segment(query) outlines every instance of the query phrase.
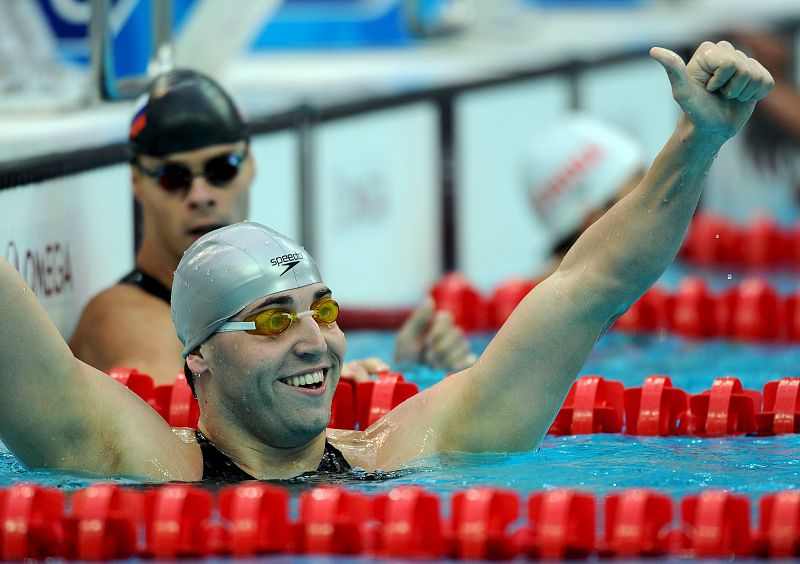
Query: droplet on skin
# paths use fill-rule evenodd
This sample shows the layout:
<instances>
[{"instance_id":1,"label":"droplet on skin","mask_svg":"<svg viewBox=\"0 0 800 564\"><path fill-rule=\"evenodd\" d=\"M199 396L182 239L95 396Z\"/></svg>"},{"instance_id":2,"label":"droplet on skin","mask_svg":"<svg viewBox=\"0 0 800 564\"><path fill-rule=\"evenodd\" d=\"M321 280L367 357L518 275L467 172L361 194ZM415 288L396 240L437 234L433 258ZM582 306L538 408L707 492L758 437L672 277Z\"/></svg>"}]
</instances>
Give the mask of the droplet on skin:
<instances>
[{"instance_id":1,"label":"droplet on skin","mask_svg":"<svg viewBox=\"0 0 800 564\"><path fill-rule=\"evenodd\" d=\"M733 278L732 274L729 273L727 276L727 279L730 280Z\"/></svg>"}]
</instances>

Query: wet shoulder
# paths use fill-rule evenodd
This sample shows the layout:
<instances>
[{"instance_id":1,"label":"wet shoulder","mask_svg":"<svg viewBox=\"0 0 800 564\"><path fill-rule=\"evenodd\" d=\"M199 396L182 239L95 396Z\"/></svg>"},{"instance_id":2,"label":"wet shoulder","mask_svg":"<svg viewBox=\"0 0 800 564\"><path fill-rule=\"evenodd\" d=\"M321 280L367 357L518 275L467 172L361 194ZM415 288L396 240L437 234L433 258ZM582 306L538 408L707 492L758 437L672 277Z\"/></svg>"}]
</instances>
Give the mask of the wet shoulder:
<instances>
[{"instance_id":1,"label":"wet shoulder","mask_svg":"<svg viewBox=\"0 0 800 564\"><path fill-rule=\"evenodd\" d=\"M328 428L326 433L328 442L334 447L341 452L343 456L352 467L357 467L367 471L373 471L378 469L376 466L376 446L374 442L370 441L364 432L355 430L332 429Z\"/></svg>"}]
</instances>

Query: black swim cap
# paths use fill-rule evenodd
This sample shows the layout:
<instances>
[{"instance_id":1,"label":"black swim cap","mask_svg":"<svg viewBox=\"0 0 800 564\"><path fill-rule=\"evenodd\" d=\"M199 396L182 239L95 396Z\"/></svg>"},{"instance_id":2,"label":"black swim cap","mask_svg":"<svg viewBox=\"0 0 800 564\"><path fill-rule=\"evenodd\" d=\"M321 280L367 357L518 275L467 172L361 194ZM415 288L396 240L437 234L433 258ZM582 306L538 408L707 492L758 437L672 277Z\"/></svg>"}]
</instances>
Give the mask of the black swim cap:
<instances>
[{"instance_id":1,"label":"black swim cap","mask_svg":"<svg viewBox=\"0 0 800 564\"><path fill-rule=\"evenodd\" d=\"M230 96L212 79L195 71L184 69L175 69L156 77L149 85L139 101L139 106L132 119L129 138L130 150L134 156L141 154L160 156L178 152L189 151L212 145L233 143L250 138L248 128Z\"/></svg>"}]
</instances>

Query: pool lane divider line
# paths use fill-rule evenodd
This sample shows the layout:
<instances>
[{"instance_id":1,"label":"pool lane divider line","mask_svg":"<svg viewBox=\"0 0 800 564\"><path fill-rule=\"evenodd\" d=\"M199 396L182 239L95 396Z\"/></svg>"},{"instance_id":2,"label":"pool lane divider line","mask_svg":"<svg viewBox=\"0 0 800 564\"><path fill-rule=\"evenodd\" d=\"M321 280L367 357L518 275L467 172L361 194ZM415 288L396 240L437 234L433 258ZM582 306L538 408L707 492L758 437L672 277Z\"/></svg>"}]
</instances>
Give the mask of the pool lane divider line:
<instances>
[{"instance_id":1,"label":"pool lane divider line","mask_svg":"<svg viewBox=\"0 0 800 564\"><path fill-rule=\"evenodd\" d=\"M440 496L417 486L400 486L382 494L368 495L338 487L319 487L300 495L297 520L290 519L290 493L275 485L253 481L227 486L215 493L195 485L171 483L144 490L129 490L117 484L96 484L67 495L62 491L32 484L19 484L0 490L0 557L3 561L54 558L101 561L140 557L159 559L195 559L209 556L314 555L470 560L545 559L606 558L656 556L715 558L745 557L784 558L800 555L800 491L790 490L763 495L758 501L758 525L751 525L749 498L722 490L707 490L675 500L654 490L633 488L606 495L602 500L584 491L564 488L531 493L526 499L517 492L501 488L475 487L455 492L450 499L450 515L444 516Z\"/></svg>"},{"instance_id":2,"label":"pool lane divider line","mask_svg":"<svg viewBox=\"0 0 800 564\"><path fill-rule=\"evenodd\" d=\"M627 388L620 382L606 379L598 375L585 375L574 382L548 433L552 435L571 435L601 433L622 433L645 436L721 436L740 435L763 436L800 432L800 378L788 377L766 383L762 391L745 389L738 378L728 376L716 378L709 389L697 394L690 394L672 385L670 378L664 375L648 375L641 386ZM403 374L387 372L378 375L374 381L355 383L349 380L340 380L333 398L329 427L340 429L365 429L391 410L419 392L418 385L404 379ZM171 426L196 428L199 415L199 406L181 372L171 386L155 386L150 376L129 368L117 368L109 372L110 376L139 396L161 415Z\"/></svg>"},{"instance_id":3,"label":"pool lane divider line","mask_svg":"<svg viewBox=\"0 0 800 564\"><path fill-rule=\"evenodd\" d=\"M709 268L738 268L767 269L771 268L800 269L800 226L784 227L778 224L774 218L763 216L757 218L746 225L738 225L722 217L708 214L698 214L692 221L680 251L680 256L693 265Z\"/></svg>"},{"instance_id":4,"label":"pool lane divider line","mask_svg":"<svg viewBox=\"0 0 800 564\"><path fill-rule=\"evenodd\" d=\"M780 295L775 288L759 276L751 276L721 292L712 292L705 280L698 276L688 276L683 278L674 292L669 292L657 285L651 288L613 325L612 330L641 334L671 334L692 339L720 339L764 343L800 343L800 291L787 295ZM512 279L500 285L488 296L484 296L459 272L451 272L440 279L430 292L438 309L449 312L458 326L466 332L482 332L498 330L514 309L539 281ZM356 322L357 314L350 312L350 328L370 328Z\"/></svg>"}]
</instances>

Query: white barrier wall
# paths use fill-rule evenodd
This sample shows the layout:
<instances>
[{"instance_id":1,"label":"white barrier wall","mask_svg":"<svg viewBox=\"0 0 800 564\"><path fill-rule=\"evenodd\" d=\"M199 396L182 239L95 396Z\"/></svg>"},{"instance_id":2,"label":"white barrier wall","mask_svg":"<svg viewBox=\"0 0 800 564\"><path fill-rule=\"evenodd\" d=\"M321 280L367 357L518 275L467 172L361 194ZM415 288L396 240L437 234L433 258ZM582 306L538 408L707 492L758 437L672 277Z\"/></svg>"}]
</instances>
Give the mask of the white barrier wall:
<instances>
[{"instance_id":1,"label":"white barrier wall","mask_svg":"<svg viewBox=\"0 0 800 564\"><path fill-rule=\"evenodd\" d=\"M455 108L456 182L458 189L456 194L457 268L479 289L486 292L512 277L533 277L548 262L541 222L529 208L525 185L528 146L536 132L559 118L569 109L570 87L568 80L560 75L516 84L485 88L460 95Z\"/></svg>"},{"instance_id":2,"label":"white barrier wall","mask_svg":"<svg viewBox=\"0 0 800 564\"><path fill-rule=\"evenodd\" d=\"M302 232L301 225L299 179L299 142L297 133L290 131L255 136L251 143L251 149L256 165L256 176L251 187L250 202L250 219L271 227L282 233L299 240Z\"/></svg>"},{"instance_id":3,"label":"white barrier wall","mask_svg":"<svg viewBox=\"0 0 800 564\"><path fill-rule=\"evenodd\" d=\"M308 247L318 261L323 275L340 303L353 307L405 307L415 305L441 274L441 225L438 118L436 108L430 103L419 103L335 120L318 125L313 134L313 211L312 228L314 236Z\"/></svg>"},{"instance_id":4,"label":"white barrier wall","mask_svg":"<svg viewBox=\"0 0 800 564\"><path fill-rule=\"evenodd\" d=\"M133 214L128 165L118 165L42 183L0 191L0 251L21 273L41 301L63 336L68 339L76 325L82 308L95 293L113 283L133 266Z\"/></svg>"},{"instance_id":5,"label":"white barrier wall","mask_svg":"<svg viewBox=\"0 0 800 564\"><path fill-rule=\"evenodd\" d=\"M580 109L597 118L604 119L622 128L641 140L645 149L649 164L660 150L674 129L679 112L679 107L672 97L670 84L663 68L653 59L645 59L588 69L579 75L577 85Z\"/></svg>"}]
</instances>

